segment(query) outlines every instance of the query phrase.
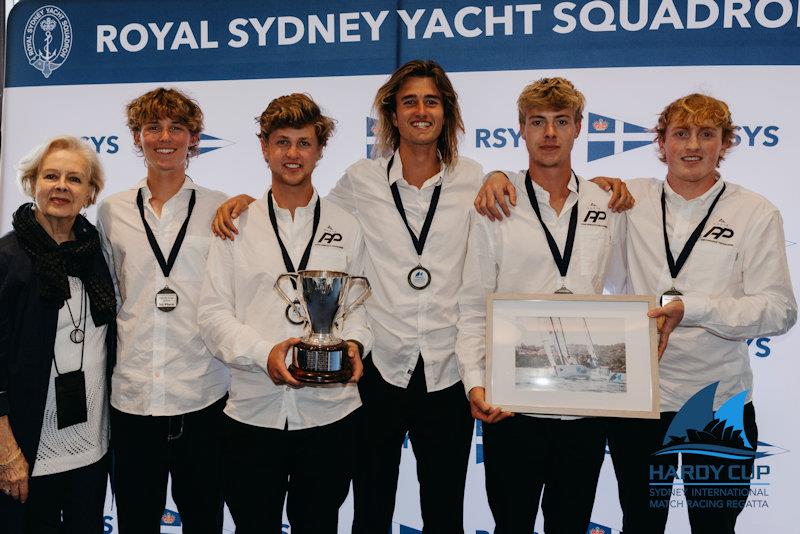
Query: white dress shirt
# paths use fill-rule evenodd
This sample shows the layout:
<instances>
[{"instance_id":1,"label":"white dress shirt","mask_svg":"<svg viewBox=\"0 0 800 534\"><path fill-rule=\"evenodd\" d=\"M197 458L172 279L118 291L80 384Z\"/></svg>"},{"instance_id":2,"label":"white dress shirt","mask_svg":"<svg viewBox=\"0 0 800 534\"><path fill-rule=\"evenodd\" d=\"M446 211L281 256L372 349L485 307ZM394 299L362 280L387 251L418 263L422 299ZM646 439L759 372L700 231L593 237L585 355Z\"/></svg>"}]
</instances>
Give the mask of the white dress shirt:
<instances>
[{"instance_id":1,"label":"white dress shirt","mask_svg":"<svg viewBox=\"0 0 800 534\"><path fill-rule=\"evenodd\" d=\"M528 198L524 172L507 174L517 191L517 206L512 216L495 223L473 212L471 218L468 253L464 267L460 306L458 342L456 348L467 394L473 387L485 386L485 359L486 295L493 292L553 293L563 285L576 294L602 294L608 273L613 271L624 279L624 272L621 268L625 234L625 220L607 208L610 195L595 184L573 176L568 185L570 192L559 215L549 204L549 193L534 182L533 186L542 218L563 255L572 207L577 203L578 215L574 245L567 275L563 280L552 256L545 234Z\"/></svg>"},{"instance_id":2,"label":"white dress shirt","mask_svg":"<svg viewBox=\"0 0 800 534\"><path fill-rule=\"evenodd\" d=\"M117 362L113 371L111 403L115 408L129 414L163 416L184 414L205 408L225 395L229 382L228 369L205 348L197 322L197 305L211 239L210 224L218 205L226 200L226 194L200 187L187 178L178 192L163 205L160 216L156 215L150 203L152 196L145 179L129 190L118 193L104 200L98 208L98 225L106 257L118 292L120 305L117 317L118 339ZM148 241L136 202L139 189L143 194L145 217L166 259L186 218L191 191L196 191L196 202L183 243L168 280L164 276ZM178 294L179 305L171 312L163 312L155 307L155 294L167 285Z\"/></svg>"},{"instance_id":3,"label":"white dress shirt","mask_svg":"<svg viewBox=\"0 0 800 534\"><path fill-rule=\"evenodd\" d=\"M388 158L360 161L349 167L327 198L351 212L361 224L366 244L365 272L372 284L373 294L366 304L367 312L375 338L372 358L376 367L386 381L398 387L407 387L420 354L423 358L426 384L428 392L446 389L461 379L455 357L456 325L458 318L458 294L461 287L460 275L466 251L469 214L483 178L482 168L469 158L459 157L453 167L444 167L418 189L407 183L403 176L403 164L397 151L387 177ZM390 188L391 183L397 184L409 224L418 237L425 220L435 186L442 184L439 201L421 258L417 253L407 229L395 205ZM409 271L419 264L431 272L431 282L427 288L420 290L413 289L408 282Z\"/></svg>"},{"instance_id":4,"label":"white dress shirt","mask_svg":"<svg viewBox=\"0 0 800 534\"><path fill-rule=\"evenodd\" d=\"M52 364L39 443L32 476L40 476L59 473L87 466L98 461L106 454L108 447L108 409L106 401L106 337L107 325L95 326L90 310L86 309L86 323L81 314L82 283L78 278L69 276L71 297L58 313L54 350L54 360ZM55 379L59 372L63 374L81 369L85 376L87 421L59 429L58 424L55 388ZM85 333L83 345L74 343L70 339L70 334L75 327L74 319ZM87 296L85 306L90 304Z\"/></svg>"},{"instance_id":5,"label":"white dress shirt","mask_svg":"<svg viewBox=\"0 0 800 534\"><path fill-rule=\"evenodd\" d=\"M286 303L274 288L278 276L287 272L278 242L268 216L266 193L238 218L241 231L235 241L214 240L209 255L200 301L198 318L204 339L214 355L230 367L232 382L225 412L229 417L246 424L268 428L294 430L330 424L341 419L361 405L357 385L353 383L293 388L287 385L275 385L266 372L267 357L273 346L291 337L304 337L303 326L290 323L285 316ZM359 224L350 214L326 200L322 200L320 221L306 268L310 270L334 270L360 276L363 271L363 238ZM318 196L315 190L309 205L295 209L294 219L289 211L274 205L281 237L296 270L312 233L314 209ZM367 352L372 346L372 335L366 321L364 305L355 308L345 319L342 331L335 332L339 338L358 340ZM360 294L363 286L354 282L347 297L350 302ZM292 298L294 289L286 279L280 286ZM286 358L287 367L291 360L291 349Z\"/></svg>"},{"instance_id":6,"label":"white dress shirt","mask_svg":"<svg viewBox=\"0 0 800 534\"><path fill-rule=\"evenodd\" d=\"M661 411L678 411L690 397L709 384L718 380L714 409L743 390L752 390L753 382L745 338L783 334L795 323L797 310L786 259L782 219L777 209L766 199L738 185L728 182L700 237L675 281L675 286L683 295L685 314L680 326L672 333L659 367ZM666 222L672 256L677 259L689 236L703 218L724 182L720 178L711 189L697 198L686 200L672 190L665 180L637 179L626 182L637 203L627 214L628 224L627 258L629 278L628 291L632 293L661 295L672 286L664 244L660 201L662 189L666 192Z\"/></svg>"}]
</instances>

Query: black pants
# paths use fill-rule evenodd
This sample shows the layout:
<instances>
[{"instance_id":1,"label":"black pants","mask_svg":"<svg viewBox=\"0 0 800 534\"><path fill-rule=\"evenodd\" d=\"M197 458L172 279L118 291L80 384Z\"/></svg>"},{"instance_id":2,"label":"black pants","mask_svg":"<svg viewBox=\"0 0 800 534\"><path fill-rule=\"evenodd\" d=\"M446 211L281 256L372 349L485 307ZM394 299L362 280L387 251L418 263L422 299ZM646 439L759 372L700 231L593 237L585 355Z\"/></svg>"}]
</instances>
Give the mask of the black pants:
<instances>
[{"instance_id":1,"label":"black pants","mask_svg":"<svg viewBox=\"0 0 800 534\"><path fill-rule=\"evenodd\" d=\"M172 496L181 517L183 532L190 534L218 534L222 531L223 505L221 481L222 419L226 396L204 409L177 416L143 416L127 414L111 408L111 427L114 456L113 474L119 533L124 534L159 534L160 522L165 507L168 475L172 476Z\"/></svg>"},{"instance_id":2,"label":"black pants","mask_svg":"<svg viewBox=\"0 0 800 534\"><path fill-rule=\"evenodd\" d=\"M484 462L488 500L496 525L494 534L529 534L533 531L541 493L544 517L544 532L548 534L585 534L590 521L600 469L605 456L605 436L602 421L595 418L567 420L531 417L519 414L498 423L483 425Z\"/></svg>"},{"instance_id":3,"label":"black pants","mask_svg":"<svg viewBox=\"0 0 800 534\"><path fill-rule=\"evenodd\" d=\"M236 534L281 534L284 500L287 499L287 513L293 534L336 534L339 509L347 497L356 460L356 441L361 413L359 409L340 420L327 425L298 430L279 430L253 426L225 417L225 458L224 495L236 527Z\"/></svg>"},{"instance_id":4,"label":"black pants","mask_svg":"<svg viewBox=\"0 0 800 534\"><path fill-rule=\"evenodd\" d=\"M0 534L102 534L104 530L103 514L108 478L108 455L99 461L84 467L56 474L32 477L29 482L29 499L24 505L7 496L0 492Z\"/></svg>"},{"instance_id":5,"label":"black pants","mask_svg":"<svg viewBox=\"0 0 800 534\"><path fill-rule=\"evenodd\" d=\"M464 489L474 422L469 411L469 405L461 381L441 391L427 392L423 360L420 356L407 389L388 384L380 375L370 357L365 360L365 372L359 384L365 412L364 439L360 441L360 461L354 484L354 534L384 534L390 531L394 510L402 445L408 431L416 459L424 534L463 534L463 513Z\"/></svg>"},{"instance_id":6,"label":"black pants","mask_svg":"<svg viewBox=\"0 0 800 534\"><path fill-rule=\"evenodd\" d=\"M677 412L662 412L659 420L613 419L608 421L608 441L618 484L620 502L623 513L623 531L627 534L656 534L665 532L670 500L674 498L671 485L659 485L673 482L672 474L677 467L677 454L655 456L651 454L662 447L665 434ZM685 474L682 481L692 485L678 486L685 494L691 531L695 534L734 534L737 517L745 506L749 490L748 477L753 468L754 460L733 460L693 454L681 454ZM754 448L757 443L758 432L752 402L744 406L743 424L748 441ZM699 480L690 474L698 465L719 473ZM693 485L700 481L707 481L718 485ZM736 485L726 486L719 483L731 483ZM719 493L728 495L720 498Z\"/></svg>"}]
</instances>

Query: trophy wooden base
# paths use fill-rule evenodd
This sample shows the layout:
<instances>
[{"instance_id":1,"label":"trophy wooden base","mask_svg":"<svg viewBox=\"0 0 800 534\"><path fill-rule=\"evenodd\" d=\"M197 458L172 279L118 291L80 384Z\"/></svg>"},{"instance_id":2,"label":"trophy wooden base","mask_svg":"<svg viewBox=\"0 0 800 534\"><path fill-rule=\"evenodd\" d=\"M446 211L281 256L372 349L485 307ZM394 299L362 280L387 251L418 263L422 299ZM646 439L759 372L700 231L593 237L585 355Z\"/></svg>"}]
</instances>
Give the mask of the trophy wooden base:
<instances>
[{"instance_id":1,"label":"trophy wooden base","mask_svg":"<svg viewBox=\"0 0 800 534\"><path fill-rule=\"evenodd\" d=\"M311 384L325 384L346 382L352 377L348 354L348 344L344 341L336 345L326 346L313 345L302 341L294 347L293 363L288 368L291 375L299 381Z\"/></svg>"}]
</instances>

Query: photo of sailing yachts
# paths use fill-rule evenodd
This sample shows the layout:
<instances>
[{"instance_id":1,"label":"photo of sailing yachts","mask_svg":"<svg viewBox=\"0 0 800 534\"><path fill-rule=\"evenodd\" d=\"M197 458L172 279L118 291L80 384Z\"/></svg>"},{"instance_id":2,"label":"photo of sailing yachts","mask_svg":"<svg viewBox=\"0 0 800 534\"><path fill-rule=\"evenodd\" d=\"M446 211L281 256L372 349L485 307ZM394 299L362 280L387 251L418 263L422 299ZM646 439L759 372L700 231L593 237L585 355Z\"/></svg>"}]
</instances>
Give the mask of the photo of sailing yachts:
<instances>
[{"instance_id":1,"label":"photo of sailing yachts","mask_svg":"<svg viewBox=\"0 0 800 534\"><path fill-rule=\"evenodd\" d=\"M566 391L620 393L626 392L626 365L625 322L623 318L549 317L516 317L516 322L522 334L520 342L515 346L515 388L524 390L547 391Z\"/></svg>"}]
</instances>

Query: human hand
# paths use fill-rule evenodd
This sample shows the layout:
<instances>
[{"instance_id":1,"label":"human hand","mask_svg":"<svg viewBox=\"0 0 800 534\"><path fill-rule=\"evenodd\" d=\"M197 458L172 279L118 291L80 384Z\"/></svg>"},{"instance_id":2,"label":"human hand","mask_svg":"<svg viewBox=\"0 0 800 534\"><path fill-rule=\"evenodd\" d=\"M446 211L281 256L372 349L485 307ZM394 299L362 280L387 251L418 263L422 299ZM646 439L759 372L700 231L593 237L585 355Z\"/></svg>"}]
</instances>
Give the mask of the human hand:
<instances>
[{"instance_id":1,"label":"human hand","mask_svg":"<svg viewBox=\"0 0 800 534\"><path fill-rule=\"evenodd\" d=\"M504 219L501 211L508 217L512 214L508 205L516 206L516 189L506 175L498 170L490 174L478 193L474 202L474 206L477 212L482 215L487 217L492 221ZM508 195L508 202L505 200Z\"/></svg>"},{"instance_id":2,"label":"human hand","mask_svg":"<svg viewBox=\"0 0 800 534\"><path fill-rule=\"evenodd\" d=\"M502 411L500 407L494 407L485 401L485 388L478 386L472 388L469 393L470 406L471 414L474 418L486 423L495 423L514 415L514 413Z\"/></svg>"},{"instance_id":3,"label":"human hand","mask_svg":"<svg viewBox=\"0 0 800 534\"><path fill-rule=\"evenodd\" d=\"M300 338L289 338L271 348L267 361L267 374L276 385L288 384L293 387L303 387L302 383L293 377L286 367L285 360L287 354L290 349L301 341Z\"/></svg>"},{"instance_id":4,"label":"human hand","mask_svg":"<svg viewBox=\"0 0 800 534\"><path fill-rule=\"evenodd\" d=\"M658 353L658 359L661 359L666 348L670 334L679 324L683 318L685 309L683 301L679 299L675 299L661 307L654 308L648 311L648 317L657 319L657 329L659 334Z\"/></svg>"},{"instance_id":5,"label":"human hand","mask_svg":"<svg viewBox=\"0 0 800 534\"><path fill-rule=\"evenodd\" d=\"M596 177L590 180L606 191L611 191L611 196L608 205L612 212L623 212L633 207L635 203L635 199L629 191L624 181L618 178L608 177Z\"/></svg>"},{"instance_id":6,"label":"human hand","mask_svg":"<svg viewBox=\"0 0 800 534\"><path fill-rule=\"evenodd\" d=\"M352 373L352 377L347 381L350 383L357 383L363 375L364 370L361 351L360 347L353 341L349 340L347 341L348 349L348 356Z\"/></svg>"},{"instance_id":7,"label":"human hand","mask_svg":"<svg viewBox=\"0 0 800 534\"><path fill-rule=\"evenodd\" d=\"M25 457L15 439L8 420L8 416L2 416L0 420L0 491L12 498L22 503L27 502L29 489L28 481L29 465Z\"/></svg>"},{"instance_id":8,"label":"human hand","mask_svg":"<svg viewBox=\"0 0 800 534\"><path fill-rule=\"evenodd\" d=\"M234 240L234 235L239 233L233 221L243 212L248 209L250 203L254 202L254 198L244 194L236 196L230 198L218 207L213 220L211 228L213 233L220 238Z\"/></svg>"}]
</instances>

